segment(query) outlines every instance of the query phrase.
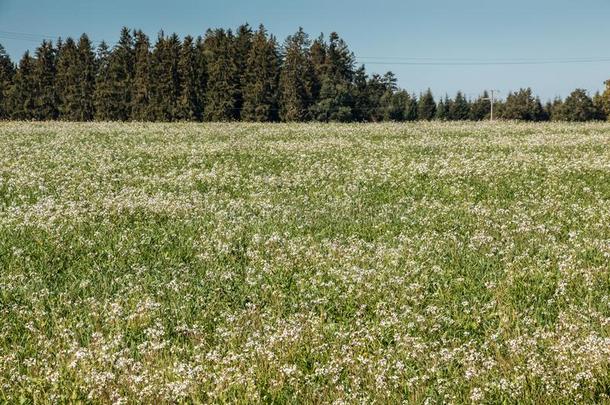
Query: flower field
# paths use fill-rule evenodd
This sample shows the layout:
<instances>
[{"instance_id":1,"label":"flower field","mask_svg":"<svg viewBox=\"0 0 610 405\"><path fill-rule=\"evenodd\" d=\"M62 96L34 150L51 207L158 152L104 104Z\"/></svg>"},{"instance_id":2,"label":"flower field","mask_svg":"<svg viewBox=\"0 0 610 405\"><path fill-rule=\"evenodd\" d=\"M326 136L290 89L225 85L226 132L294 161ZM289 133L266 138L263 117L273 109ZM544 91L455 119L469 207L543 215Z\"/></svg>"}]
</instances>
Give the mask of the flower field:
<instances>
[{"instance_id":1,"label":"flower field","mask_svg":"<svg viewBox=\"0 0 610 405\"><path fill-rule=\"evenodd\" d=\"M0 122L0 402L15 403L375 403L610 403L610 124L438 123L398 124L188 124L30 123Z\"/></svg>"}]
</instances>

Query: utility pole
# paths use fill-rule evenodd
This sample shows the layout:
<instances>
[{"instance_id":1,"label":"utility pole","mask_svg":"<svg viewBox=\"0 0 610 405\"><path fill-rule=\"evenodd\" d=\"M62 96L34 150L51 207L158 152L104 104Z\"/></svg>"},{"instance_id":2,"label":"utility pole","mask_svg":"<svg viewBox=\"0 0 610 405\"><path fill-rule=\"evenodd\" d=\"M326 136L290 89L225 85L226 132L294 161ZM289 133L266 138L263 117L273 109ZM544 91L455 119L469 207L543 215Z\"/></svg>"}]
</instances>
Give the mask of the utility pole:
<instances>
[{"instance_id":1,"label":"utility pole","mask_svg":"<svg viewBox=\"0 0 610 405\"><path fill-rule=\"evenodd\" d=\"M485 100L490 100L491 105L490 120L492 123L494 119L494 110L495 96L494 98L495 93L499 93L500 92L499 90L491 89L490 92L490 96L489 98L485 98Z\"/></svg>"}]
</instances>

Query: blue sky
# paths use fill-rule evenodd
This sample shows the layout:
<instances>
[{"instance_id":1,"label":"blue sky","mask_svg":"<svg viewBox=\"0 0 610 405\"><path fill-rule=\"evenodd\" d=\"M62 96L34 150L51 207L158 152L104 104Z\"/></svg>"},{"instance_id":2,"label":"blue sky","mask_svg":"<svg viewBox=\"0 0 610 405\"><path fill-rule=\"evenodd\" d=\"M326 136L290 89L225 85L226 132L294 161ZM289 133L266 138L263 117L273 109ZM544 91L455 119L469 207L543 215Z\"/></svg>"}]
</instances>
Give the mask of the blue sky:
<instances>
[{"instance_id":1,"label":"blue sky","mask_svg":"<svg viewBox=\"0 0 610 405\"><path fill-rule=\"evenodd\" d=\"M348 43L361 62L382 62L367 65L367 70L374 72L394 71L398 77L400 86L416 93L430 87L436 95L454 94L459 88L472 97L487 88L500 89L503 96L511 90L529 86L545 100L558 96L564 96L577 86L593 92L603 88L603 81L610 78L610 62L527 65L455 65L460 60L501 61L563 60L574 58L610 58L610 0L503 0L438 0L434 1L388 0L365 1L319 0L302 1L242 0L229 1L163 0L114 0L96 1L74 0L0 0L0 41L15 61L25 50L36 48L36 41L19 40L5 32L31 33L33 38L40 35L77 36L86 31L93 40L116 41L121 26L141 28L153 38L160 29L181 34L201 35L208 27L234 27L246 21L254 26L262 23L281 40L301 26L314 37L323 32L337 31ZM421 58L409 62L451 62L443 65L385 64L406 61L392 58Z\"/></svg>"}]
</instances>

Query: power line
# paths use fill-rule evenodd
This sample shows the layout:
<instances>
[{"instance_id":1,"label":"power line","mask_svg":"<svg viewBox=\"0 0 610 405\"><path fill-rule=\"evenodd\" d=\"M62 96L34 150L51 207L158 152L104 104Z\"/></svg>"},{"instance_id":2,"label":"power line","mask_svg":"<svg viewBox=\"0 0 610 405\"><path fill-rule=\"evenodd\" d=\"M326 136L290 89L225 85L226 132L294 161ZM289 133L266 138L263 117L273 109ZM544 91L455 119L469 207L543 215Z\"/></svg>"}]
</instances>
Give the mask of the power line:
<instances>
[{"instance_id":1,"label":"power line","mask_svg":"<svg viewBox=\"0 0 610 405\"><path fill-rule=\"evenodd\" d=\"M564 64L597 63L605 63L610 62L610 56L606 57L574 57L552 58L502 58L492 59L470 58L440 57L415 57L393 56L356 56L355 59L363 64L372 65L393 65L416 66L500 66L523 65L541 65ZM0 39L34 42L38 43L42 40L56 40L62 36L59 36L0 30ZM100 44L105 41L90 39L93 44ZM110 47L116 43L106 42Z\"/></svg>"}]
</instances>

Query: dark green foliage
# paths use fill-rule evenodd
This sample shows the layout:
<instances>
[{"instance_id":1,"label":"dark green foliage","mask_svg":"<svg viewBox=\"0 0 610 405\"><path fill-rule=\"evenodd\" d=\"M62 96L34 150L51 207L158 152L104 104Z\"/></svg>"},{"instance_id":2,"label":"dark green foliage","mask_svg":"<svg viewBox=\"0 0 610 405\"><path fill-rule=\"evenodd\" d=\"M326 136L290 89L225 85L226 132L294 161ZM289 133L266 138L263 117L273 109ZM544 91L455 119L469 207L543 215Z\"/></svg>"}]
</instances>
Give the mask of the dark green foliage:
<instances>
[{"instance_id":1,"label":"dark green foliage","mask_svg":"<svg viewBox=\"0 0 610 405\"><path fill-rule=\"evenodd\" d=\"M241 116L241 120L262 122L269 121L274 121L278 119L278 93L280 62L276 41L273 36L268 37L265 27L261 25L258 30L253 36L252 45L245 70L246 73L243 79L243 108Z\"/></svg>"},{"instance_id":2,"label":"dark green foliage","mask_svg":"<svg viewBox=\"0 0 610 405\"><path fill-rule=\"evenodd\" d=\"M129 120L131 116L132 101L135 58L135 54L133 38L128 28L124 27L121 32L121 35L118 43L108 57L106 62L101 62L105 70L102 74L98 71L98 78L95 98L96 110L96 117L101 120L122 121Z\"/></svg>"},{"instance_id":3,"label":"dark green foliage","mask_svg":"<svg viewBox=\"0 0 610 405\"><path fill-rule=\"evenodd\" d=\"M320 84L320 91L318 101L311 107L311 114L314 119L320 121L352 121L353 93L352 85L354 77L354 62L355 58L345 42L335 31L330 35L328 44L320 44L322 37L317 40L312 49L320 48L316 52L314 64L314 54L311 55L312 63L317 78ZM319 66L319 57L324 56L324 63ZM315 98L315 90L313 93Z\"/></svg>"},{"instance_id":4,"label":"dark green foliage","mask_svg":"<svg viewBox=\"0 0 610 405\"><path fill-rule=\"evenodd\" d=\"M226 31L222 29L207 32L204 44L205 53L207 60L207 75L208 85L206 91L206 104L204 114L205 119L209 121L230 121L239 118L239 108L240 84L241 78L239 69L236 62L235 53L236 48L234 43L235 39L231 31Z\"/></svg>"},{"instance_id":5,"label":"dark green foliage","mask_svg":"<svg viewBox=\"0 0 610 405\"><path fill-rule=\"evenodd\" d=\"M9 118L10 112L9 104L8 102L9 92L13 82L14 74L14 67L3 46L0 43L0 119L4 119Z\"/></svg>"},{"instance_id":6,"label":"dark green foliage","mask_svg":"<svg viewBox=\"0 0 610 405\"><path fill-rule=\"evenodd\" d=\"M176 120L179 116L179 108L178 106L181 88L179 70L179 62L181 51L181 43L176 33L166 38L162 31L158 37L152 53L151 70L152 78L150 84L150 113L153 118L158 121L171 121Z\"/></svg>"},{"instance_id":7,"label":"dark green foliage","mask_svg":"<svg viewBox=\"0 0 610 405\"><path fill-rule=\"evenodd\" d=\"M563 111L562 118L567 121L573 121L582 122L597 119L595 108L591 99L585 90L581 89L576 89L565 99L562 110Z\"/></svg>"},{"instance_id":8,"label":"dark green foliage","mask_svg":"<svg viewBox=\"0 0 610 405\"><path fill-rule=\"evenodd\" d=\"M88 121L92 119L94 114L93 97L95 85L95 59L91 43L84 33L80 38L77 45L70 37L61 46L58 52L56 82L56 88L58 101L59 119L74 121Z\"/></svg>"},{"instance_id":9,"label":"dark green foliage","mask_svg":"<svg viewBox=\"0 0 610 405\"><path fill-rule=\"evenodd\" d=\"M594 119L603 121L607 119L607 114L605 110L604 101L602 94L601 95L598 90L592 99L593 105L595 111L593 120Z\"/></svg>"},{"instance_id":10,"label":"dark green foliage","mask_svg":"<svg viewBox=\"0 0 610 405\"><path fill-rule=\"evenodd\" d=\"M418 120L425 120L430 121L435 117L436 113L436 103L434 99L433 94L429 88L425 93L421 94L418 103Z\"/></svg>"},{"instance_id":11,"label":"dark green foliage","mask_svg":"<svg viewBox=\"0 0 610 405\"><path fill-rule=\"evenodd\" d=\"M284 121L306 121L309 117L309 110L314 100L313 95L315 79L315 73L309 50L310 42L308 35L300 27L297 32L286 39L283 49L284 57L283 66L280 76L279 84L280 118Z\"/></svg>"},{"instance_id":12,"label":"dark green foliage","mask_svg":"<svg viewBox=\"0 0 610 405\"><path fill-rule=\"evenodd\" d=\"M235 34L225 29L208 30L204 38L187 36L182 40L175 34L166 37L162 32L152 50L148 37L142 32L123 28L118 42L111 51L103 41L94 54L90 40L83 34L77 43L72 39L58 40L56 47L46 39L36 50L35 58L26 53L16 68L0 44L0 119L60 119L74 121L102 120L211 121L322 121L361 122L429 120L485 120L490 118L490 101L487 91L472 102L459 91L454 99L445 98L436 103L430 88L418 97L399 88L393 73L367 75L365 67L355 68L355 58L344 40L334 31L326 40L323 34L312 42L302 28L285 40L280 50L276 39L261 26L255 32L246 24L238 27ZM610 80L604 93L590 98L584 90L577 89L565 101L558 99L543 106L529 88L508 94L506 101L494 100L494 117L513 120L542 121L551 119L575 121L604 120L610 116Z\"/></svg>"},{"instance_id":13,"label":"dark green foliage","mask_svg":"<svg viewBox=\"0 0 610 405\"><path fill-rule=\"evenodd\" d=\"M178 103L177 118L181 120L190 121L200 120L202 118L201 103L199 96L202 92L199 88L201 82L200 81L197 62L198 54L193 38L187 35L183 41L180 51L178 66L178 70L180 81L180 93Z\"/></svg>"},{"instance_id":14,"label":"dark green foliage","mask_svg":"<svg viewBox=\"0 0 610 405\"><path fill-rule=\"evenodd\" d=\"M150 42L148 36L139 30L134 33L135 40L134 47L134 72L131 114L132 120L141 121L153 120L155 117L151 110L150 102L151 90L151 61Z\"/></svg>"},{"instance_id":15,"label":"dark green foliage","mask_svg":"<svg viewBox=\"0 0 610 405\"><path fill-rule=\"evenodd\" d=\"M485 90L484 93L473 102L471 103L470 108L470 114L469 119L476 121L478 121L490 118L491 104L489 93Z\"/></svg>"},{"instance_id":16,"label":"dark green foliage","mask_svg":"<svg viewBox=\"0 0 610 405\"><path fill-rule=\"evenodd\" d=\"M454 100L451 101L448 105L448 119L453 120L468 120L470 115L470 104L461 91L458 91Z\"/></svg>"},{"instance_id":17,"label":"dark green foliage","mask_svg":"<svg viewBox=\"0 0 610 405\"><path fill-rule=\"evenodd\" d=\"M76 44L72 38L68 38L61 46L58 56L57 67L56 87L59 100L59 117L64 120L78 120L80 107L79 88L78 82L80 77L80 67L78 51Z\"/></svg>"},{"instance_id":18,"label":"dark green foliage","mask_svg":"<svg viewBox=\"0 0 610 405\"><path fill-rule=\"evenodd\" d=\"M9 116L13 119L24 120L33 118L33 114L36 103L36 90L34 80L34 59L30 56L29 52L25 52L19 64L18 70L14 77L13 85L10 89L8 97L8 104L10 112Z\"/></svg>"},{"instance_id":19,"label":"dark green foliage","mask_svg":"<svg viewBox=\"0 0 610 405\"><path fill-rule=\"evenodd\" d=\"M507 97L501 117L505 119L533 121L542 121L548 119L541 104L540 100L534 97L530 88L525 89L521 89L517 92L511 92Z\"/></svg>"},{"instance_id":20,"label":"dark green foliage","mask_svg":"<svg viewBox=\"0 0 610 405\"><path fill-rule=\"evenodd\" d=\"M57 53L51 42L45 40L37 49L33 72L34 96L34 101L33 118L39 120L52 120L58 118L58 107L59 103L55 85L56 65Z\"/></svg>"},{"instance_id":21,"label":"dark green foliage","mask_svg":"<svg viewBox=\"0 0 610 405\"><path fill-rule=\"evenodd\" d=\"M112 85L110 75L110 70L109 66L110 60L110 49L104 41L98 47L95 61L96 67L95 89L93 97L93 101L95 109L95 118L99 120L110 120L112 113L110 104L108 101L111 97Z\"/></svg>"},{"instance_id":22,"label":"dark green foliage","mask_svg":"<svg viewBox=\"0 0 610 405\"><path fill-rule=\"evenodd\" d=\"M444 121L448 119L448 109L449 99L447 95L445 95L445 98L440 100L438 104L436 112L435 117L437 120Z\"/></svg>"}]
</instances>

